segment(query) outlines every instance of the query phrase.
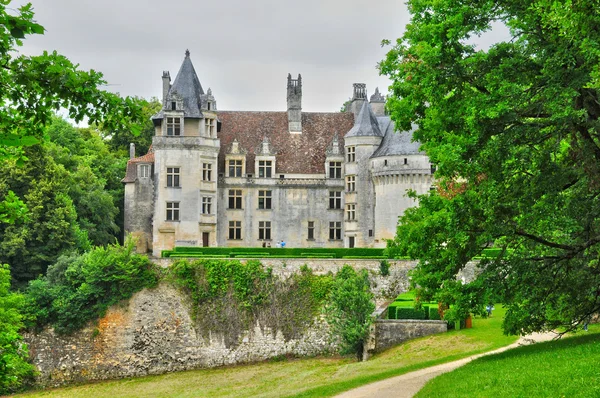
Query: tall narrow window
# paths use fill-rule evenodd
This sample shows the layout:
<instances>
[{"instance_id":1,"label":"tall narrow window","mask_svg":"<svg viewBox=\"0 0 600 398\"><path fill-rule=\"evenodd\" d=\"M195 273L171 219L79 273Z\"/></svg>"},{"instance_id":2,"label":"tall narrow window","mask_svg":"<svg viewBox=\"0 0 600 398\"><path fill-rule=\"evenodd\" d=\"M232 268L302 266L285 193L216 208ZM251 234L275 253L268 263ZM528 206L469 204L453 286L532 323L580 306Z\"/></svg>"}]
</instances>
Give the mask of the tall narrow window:
<instances>
[{"instance_id":1,"label":"tall narrow window","mask_svg":"<svg viewBox=\"0 0 600 398\"><path fill-rule=\"evenodd\" d=\"M173 101L171 103L171 110L176 110L177 108L176 103L177 102Z\"/></svg>"},{"instance_id":2,"label":"tall narrow window","mask_svg":"<svg viewBox=\"0 0 600 398\"><path fill-rule=\"evenodd\" d=\"M242 177L242 160L229 160L229 177Z\"/></svg>"},{"instance_id":3,"label":"tall narrow window","mask_svg":"<svg viewBox=\"0 0 600 398\"><path fill-rule=\"evenodd\" d=\"M230 189L229 192L229 209L242 209L242 190Z\"/></svg>"},{"instance_id":4,"label":"tall narrow window","mask_svg":"<svg viewBox=\"0 0 600 398\"><path fill-rule=\"evenodd\" d=\"M271 222L269 221L259 221L259 239L262 240L270 240L271 238Z\"/></svg>"},{"instance_id":5,"label":"tall narrow window","mask_svg":"<svg viewBox=\"0 0 600 398\"><path fill-rule=\"evenodd\" d=\"M202 214L211 214L212 197L202 197Z\"/></svg>"},{"instance_id":6,"label":"tall narrow window","mask_svg":"<svg viewBox=\"0 0 600 398\"><path fill-rule=\"evenodd\" d=\"M341 209L341 192L339 191L330 191L329 194L329 209Z\"/></svg>"},{"instance_id":7,"label":"tall narrow window","mask_svg":"<svg viewBox=\"0 0 600 398\"><path fill-rule=\"evenodd\" d=\"M180 217L179 210L179 202L167 202L166 205L166 220L169 221L179 221Z\"/></svg>"},{"instance_id":8,"label":"tall narrow window","mask_svg":"<svg viewBox=\"0 0 600 398\"><path fill-rule=\"evenodd\" d=\"M347 148L347 162L355 162L355 147L353 146L351 146Z\"/></svg>"},{"instance_id":9,"label":"tall narrow window","mask_svg":"<svg viewBox=\"0 0 600 398\"><path fill-rule=\"evenodd\" d=\"M356 219L356 205L354 204L348 204L347 207L347 219L348 221L352 221Z\"/></svg>"},{"instance_id":10,"label":"tall narrow window","mask_svg":"<svg viewBox=\"0 0 600 398\"><path fill-rule=\"evenodd\" d=\"M329 162L329 178L341 178L341 173L342 175L341 168L341 162Z\"/></svg>"},{"instance_id":11,"label":"tall narrow window","mask_svg":"<svg viewBox=\"0 0 600 398\"><path fill-rule=\"evenodd\" d=\"M308 221L308 230L307 239L310 240L314 240L314 229L315 229L314 225L314 221Z\"/></svg>"},{"instance_id":12,"label":"tall narrow window","mask_svg":"<svg viewBox=\"0 0 600 398\"><path fill-rule=\"evenodd\" d=\"M354 192L355 190L355 176L353 175L351 176L347 176L347 191L350 192Z\"/></svg>"},{"instance_id":13,"label":"tall narrow window","mask_svg":"<svg viewBox=\"0 0 600 398\"><path fill-rule=\"evenodd\" d=\"M404 165L407 165L408 163L408 159L406 158L404 158Z\"/></svg>"},{"instance_id":14,"label":"tall narrow window","mask_svg":"<svg viewBox=\"0 0 600 398\"><path fill-rule=\"evenodd\" d=\"M180 118L167 117L167 135L170 136L180 136L181 134L181 129Z\"/></svg>"},{"instance_id":15,"label":"tall narrow window","mask_svg":"<svg viewBox=\"0 0 600 398\"><path fill-rule=\"evenodd\" d=\"M216 123L215 119L206 118L205 121L205 132L206 136L210 137L214 137L215 135L215 129Z\"/></svg>"},{"instance_id":16,"label":"tall narrow window","mask_svg":"<svg viewBox=\"0 0 600 398\"><path fill-rule=\"evenodd\" d=\"M258 201L258 208L261 209L271 209L272 201L272 191L268 190L259 190Z\"/></svg>"},{"instance_id":17,"label":"tall narrow window","mask_svg":"<svg viewBox=\"0 0 600 398\"><path fill-rule=\"evenodd\" d=\"M150 165L141 165L140 168L140 178L148 178L150 175Z\"/></svg>"},{"instance_id":18,"label":"tall narrow window","mask_svg":"<svg viewBox=\"0 0 600 398\"><path fill-rule=\"evenodd\" d=\"M259 161L259 178L271 178L272 174L272 161Z\"/></svg>"},{"instance_id":19,"label":"tall narrow window","mask_svg":"<svg viewBox=\"0 0 600 398\"><path fill-rule=\"evenodd\" d=\"M329 225L329 239L332 240L341 240L341 222L330 222Z\"/></svg>"},{"instance_id":20,"label":"tall narrow window","mask_svg":"<svg viewBox=\"0 0 600 398\"><path fill-rule=\"evenodd\" d=\"M241 221L229 221L229 234L228 239L233 240L241 240Z\"/></svg>"},{"instance_id":21,"label":"tall narrow window","mask_svg":"<svg viewBox=\"0 0 600 398\"><path fill-rule=\"evenodd\" d=\"M205 181L212 181L212 164L208 163L203 163L203 170L202 179Z\"/></svg>"},{"instance_id":22,"label":"tall narrow window","mask_svg":"<svg viewBox=\"0 0 600 398\"><path fill-rule=\"evenodd\" d=\"M167 187L180 187L180 168L178 167L168 167L167 170Z\"/></svg>"}]
</instances>

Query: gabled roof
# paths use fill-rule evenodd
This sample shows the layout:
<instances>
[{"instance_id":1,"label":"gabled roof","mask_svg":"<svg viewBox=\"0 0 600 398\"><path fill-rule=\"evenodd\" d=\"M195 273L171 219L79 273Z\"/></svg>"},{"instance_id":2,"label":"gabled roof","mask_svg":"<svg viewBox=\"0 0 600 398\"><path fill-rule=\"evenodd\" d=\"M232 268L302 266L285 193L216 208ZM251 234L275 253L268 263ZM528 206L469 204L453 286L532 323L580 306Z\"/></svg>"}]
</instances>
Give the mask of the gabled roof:
<instances>
[{"instance_id":1,"label":"gabled roof","mask_svg":"<svg viewBox=\"0 0 600 398\"><path fill-rule=\"evenodd\" d=\"M385 135L379 147L370 158L399 155L411 155L420 154L424 155L425 153L419 150L421 144L417 141L412 141L414 127L409 131L396 132L394 129L394 125L389 116L385 116L377 118Z\"/></svg>"},{"instance_id":2,"label":"gabled roof","mask_svg":"<svg viewBox=\"0 0 600 398\"><path fill-rule=\"evenodd\" d=\"M219 173L224 173L226 149L237 139L239 146L247 150L246 159L246 173L255 173L254 166L256 148L259 148L265 137L269 140L271 146L276 153L276 174L325 174L326 149L332 141L335 133L347 131L353 126L353 113L320 113L302 112L302 134L289 133L287 112L217 111L218 118L222 121L221 130L218 134L221 144L218 167ZM343 139L339 138L339 145L343 148Z\"/></svg>"},{"instance_id":3,"label":"gabled roof","mask_svg":"<svg viewBox=\"0 0 600 398\"><path fill-rule=\"evenodd\" d=\"M120 181L123 183L127 183L134 182L137 178L137 163L154 163L155 158L154 153L152 146L151 146L148 153L142 156L131 159L127 161L126 176Z\"/></svg>"},{"instance_id":4,"label":"gabled roof","mask_svg":"<svg viewBox=\"0 0 600 398\"><path fill-rule=\"evenodd\" d=\"M373 112L370 105L367 101L364 101L362 106L355 121L354 125L350 131L345 135L345 138L351 137L364 136L374 136L383 137L384 135L380 128L377 118Z\"/></svg>"}]
</instances>

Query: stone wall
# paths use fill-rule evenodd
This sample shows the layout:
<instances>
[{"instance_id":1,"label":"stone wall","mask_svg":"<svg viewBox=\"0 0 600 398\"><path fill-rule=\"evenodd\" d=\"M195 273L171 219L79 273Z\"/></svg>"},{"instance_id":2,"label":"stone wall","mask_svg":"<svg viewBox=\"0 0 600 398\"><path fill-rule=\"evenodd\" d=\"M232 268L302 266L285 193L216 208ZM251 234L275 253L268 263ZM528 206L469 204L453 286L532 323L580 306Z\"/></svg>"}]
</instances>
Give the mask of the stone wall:
<instances>
[{"instance_id":1,"label":"stone wall","mask_svg":"<svg viewBox=\"0 0 600 398\"><path fill-rule=\"evenodd\" d=\"M391 347L401 343L407 340L448 331L446 321L428 320L399 320L377 319L371 327L371 336L365 348L365 359L375 353L381 352Z\"/></svg>"}]
</instances>

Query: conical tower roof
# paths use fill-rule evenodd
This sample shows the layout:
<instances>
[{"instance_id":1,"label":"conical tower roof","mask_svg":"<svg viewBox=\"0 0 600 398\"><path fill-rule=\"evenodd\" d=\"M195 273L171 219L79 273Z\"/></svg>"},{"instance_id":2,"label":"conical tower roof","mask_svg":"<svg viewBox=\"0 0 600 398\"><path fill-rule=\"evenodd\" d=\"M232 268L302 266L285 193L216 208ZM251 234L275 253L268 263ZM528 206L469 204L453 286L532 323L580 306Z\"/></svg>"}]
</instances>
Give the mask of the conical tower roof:
<instances>
[{"instance_id":1,"label":"conical tower roof","mask_svg":"<svg viewBox=\"0 0 600 398\"><path fill-rule=\"evenodd\" d=\"M372 136L383 137L384 135L380 128L377 118L373 112L368 102L364 101L362 106L355 121L353 128L345 135L346 138L350 137L361 136Z\"/></svg>"},{"instance_id":2,"label":"conical tower roof","mask_svg":"<svg viewBox=\"0 0 600 398\"><path fill-rule=\"evenodd\" d=\"M186 50L185 57L179 71L169 92L168 97L176 95L183 99L183 109L185 117L198 118L203 117L200 109L201 103L201 96L204 92L191 60L189 50Z\"/></svg>"}]
</instances>

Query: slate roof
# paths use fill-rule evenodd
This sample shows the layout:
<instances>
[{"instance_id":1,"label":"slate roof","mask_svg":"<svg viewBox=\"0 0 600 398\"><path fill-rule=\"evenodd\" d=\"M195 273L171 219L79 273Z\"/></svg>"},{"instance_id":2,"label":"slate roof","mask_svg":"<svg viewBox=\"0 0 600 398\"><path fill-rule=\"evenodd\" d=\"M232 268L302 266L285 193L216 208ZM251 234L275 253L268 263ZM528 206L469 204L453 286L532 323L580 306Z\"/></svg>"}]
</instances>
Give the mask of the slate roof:
<instances>
[{"instance_id":1,"label":"slate roof","mask_svg":"<svg viewBox=\"0 0 600 398\"><path fill-rule=\"evenodd\" d=\"M372 158L388 156L401 155L426 154L419 150L420 142L416 141L412 141L414 127L409 131L396 132L394 129L394 125L389 116L377 117L379 123L382 128L381 129L385 134L381 144L371 157Z\"/></svg>"},{"instance_id":2,"label":"slate roof","mask_svg":"<svg viewBox=\"0 0 600 398\"><path fill-rule=\"evenodd\" d=\"M142 156L131 159L127 161L126 176L120 181L123 183L127 183L134 182L137 178L137 163L154 163L154 152L151 146L148 153Z\"/></svg>"},{"instance_id":3,"label":"slate roof","mask_svg":"<svg viewBox=\"0 0 600 398\"><path fill-rule=\"evenodd\" d=\"M166 98L171 98L171 96L176 95L183 99L183 105L184 117L189 118L202 118L201 105L201 97L204 93L204 91L191 61L189 51L186 51L186 55ZM151 118L154 120L161 119L165 116L162 110Z\"/></svg>"},{"instance_id":4,"label":"slate roof","mask_svg":"<svg viewBox=\"0 0 600 398\"><path fill-rule=\"evenodd\" d=\"M254 169L255 151L266 136L277 153L276 174L290 173L297 174L321 174L325 173L326 150L332 141L336 133L342 134L352 128L354 122L353 113L302 113L302 134L293 134L288 131L288 116L286 112L216 111L221 123L221 130L218 134L221 141L221 150L219 154L218 167L219 172L223 173L225 169L225 148L229 148L234 139L238 139L240 147L247 151L246 160L246 173L257 173ZM341 137L339 145L343 148L344 143Z\"/></svg>"},{"instance_id":5,"label":"slate roof","mask_svg":"<svg viewBox=\"0 0 600 398\"><path fill-rule=\"evenodd\" d=\"M364 101L362 106L359 112L354 125L350 131L344 137L369 136L376 136L383 137L384 135L382 131L380 130L379 123L368 102Z\"/></svg>"}]
</instances>

